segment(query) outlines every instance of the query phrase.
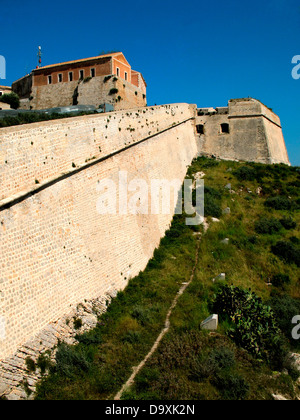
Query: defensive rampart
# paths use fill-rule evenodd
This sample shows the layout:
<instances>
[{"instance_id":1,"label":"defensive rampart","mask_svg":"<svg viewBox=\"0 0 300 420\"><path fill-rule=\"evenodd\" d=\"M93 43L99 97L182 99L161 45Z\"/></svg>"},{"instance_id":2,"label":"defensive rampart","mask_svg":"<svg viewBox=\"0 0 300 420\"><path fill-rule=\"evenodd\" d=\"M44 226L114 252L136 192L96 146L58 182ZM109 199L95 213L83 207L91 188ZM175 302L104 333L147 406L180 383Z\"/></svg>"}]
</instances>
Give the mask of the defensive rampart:
<instances>
[{"instance_id":1,"label":"defensive rampart","mask_svg":"<svg viewBox=\"0 0 300 420\"><path fill-rule=\"evenodd\" d=\"M87 116L1 129L0 134L0 267L0 361L10 356L24 343L45 327L50 322L67 313L71 305L103 295L112 287L117 290L123 289L130 278L143 270L172 220L173 208L166 214L144 214L137 211L130 214L99 214L97 204L101 195L97 186L102 179L111 179L118 185L120 171L127 176L128 183L134 179L142 179L150 185L152 179L183 180L188 166L197 153L194 123L195 107L187 104L175 104L150 108L143 108L94 116Z\"/></svg>"}]
</instances>

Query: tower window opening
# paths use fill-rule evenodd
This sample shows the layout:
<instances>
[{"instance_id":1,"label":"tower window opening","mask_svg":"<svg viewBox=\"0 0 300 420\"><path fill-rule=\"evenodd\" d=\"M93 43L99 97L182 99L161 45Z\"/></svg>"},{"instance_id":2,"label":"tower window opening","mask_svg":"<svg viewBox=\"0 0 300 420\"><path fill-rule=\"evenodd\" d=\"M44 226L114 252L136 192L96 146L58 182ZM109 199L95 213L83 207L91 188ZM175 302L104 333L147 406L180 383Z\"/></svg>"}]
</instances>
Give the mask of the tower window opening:
<instances>
[{"instance_id":1,"label":"tower window opening","mask_svg":"<svg viewBox=\"0 0 300 420\"><path fill-rule=\"evenodd\" d=\"M230 133L230 129L229 124L225 123L224 123L222 124L221 125L221 133L224 134L228 134Z\"/></svg>"},{"instance_id":2,"label":"tower window opening","mask_svg":"<svg viewBox=\"0 0 300 420\"><path fill-rule=\"evenodd\" d=\"M196 129L198 134L203 135L204 133L204 125L202 124L200 124L196 126Z\"/></svg>"}]
</instances>

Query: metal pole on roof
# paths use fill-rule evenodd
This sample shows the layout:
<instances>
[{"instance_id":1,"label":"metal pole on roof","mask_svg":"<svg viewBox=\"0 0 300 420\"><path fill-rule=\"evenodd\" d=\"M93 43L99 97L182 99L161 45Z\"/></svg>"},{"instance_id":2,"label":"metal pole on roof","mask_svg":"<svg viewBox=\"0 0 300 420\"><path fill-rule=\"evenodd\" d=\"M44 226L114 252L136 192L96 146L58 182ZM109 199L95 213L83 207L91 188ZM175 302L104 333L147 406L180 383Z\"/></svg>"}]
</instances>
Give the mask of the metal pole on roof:
<instances>
[{"instance_id":1,"label":"metal pole on roof","mask_svg":"<svg viewBox=\"0 0 300 420\"><path fill-rule=\"evenodd\" d=\"M41 56L42 58L42 53L41 46L39 46L38 49L38 55L37 53L38 61L38 66L36 67L40 68L41 66L42 61Z\"/></svg>"}]
</instances>

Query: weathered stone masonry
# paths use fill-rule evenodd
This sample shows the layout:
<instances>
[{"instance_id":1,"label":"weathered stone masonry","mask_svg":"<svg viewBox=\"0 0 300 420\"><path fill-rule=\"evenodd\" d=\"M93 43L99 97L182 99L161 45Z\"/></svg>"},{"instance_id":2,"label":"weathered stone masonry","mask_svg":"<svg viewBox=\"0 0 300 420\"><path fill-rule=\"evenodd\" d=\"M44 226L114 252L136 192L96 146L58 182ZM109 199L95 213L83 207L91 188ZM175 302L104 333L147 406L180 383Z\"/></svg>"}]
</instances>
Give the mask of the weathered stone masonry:
<instances>
[{"instance_id":1,"label":"weathered stone masonry","mask_svg":"<svg viewBox=\"0 0 300 420\"><path fill-rule=\"evenodd\" d=\"M199 154L215 155L220 158L230 160L237 160L258 162L271 164L276 163L282 163L289 164L289 160L282 132L282 129L279 117L271 110L264 105L259 101L252 98L230 100L228 107L216 108L199 108L197 111L196 123L198 134Z\"/></svg>"},{"instance_id":2,"label":"weathered stone masonry","mask_svg":"<svg viewBox=\"0 0 300 420\"><path fill-rule=\"evenodd\" d=\"M186 104L137 109L130 113L122 112L97 116L91 116L38 124L15 129L11 128L1 131L1 166L0 259L1 273L0 318L5 324L5 337L0 338L0 360L8 357L49 323L67 313L70 306L87 299L103 296L109 288L121 289L125 287L129 278L143 270L172 219L172 212L167 215L98 215L96 206L99 195L96 188L98 181L104 178L117 179L120 170L127 171L129 179L140 178L149 181L154 178L171 180L176 178L183 180L187 167L197 152L193 122L194 108ZM61 176L61 180L44 189L43 185ZM93 165L93 160L104 158L114 152L113 156ZM148 140L131 147L135 143L150 136ZM81 165L85 170L77 171ZM63 177L73 172L73 176Z\"/></svg>"}]
</instances>

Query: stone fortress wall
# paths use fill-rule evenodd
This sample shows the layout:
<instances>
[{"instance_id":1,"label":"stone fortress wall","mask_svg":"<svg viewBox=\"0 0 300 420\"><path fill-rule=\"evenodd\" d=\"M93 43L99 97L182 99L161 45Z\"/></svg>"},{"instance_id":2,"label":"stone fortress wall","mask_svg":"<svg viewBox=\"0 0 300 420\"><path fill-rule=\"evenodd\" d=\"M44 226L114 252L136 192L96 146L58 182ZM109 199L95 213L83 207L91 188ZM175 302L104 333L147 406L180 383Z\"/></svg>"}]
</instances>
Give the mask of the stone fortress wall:
<instances>
[{"instance_id":1,"label":"stone fortress wall","mask_svg":"<svg viewBox=\"0 0 300 420\"><path fill-rule=\"evenodd\" d=\"M132 214L100 215L97 211L97 202L101 194L97 189L98 181L108 178L118 182L119 171L127 171L129 180L139 178L149 182L153 179L183 180L188 166L197 153L194 120L195 107L187 104L174 104L164 106L141 108L101 115L94 115L1 129L0 168L1 201L0 206L0 321L1 325L0 344L0 361L10 356L22 345L50 323L67 313L71 305L104 295L111 288L118 290L125 288L129 279L143 270L172 220L174 208L167 214L156 215Z\"/></svg>"}]
</instances>

